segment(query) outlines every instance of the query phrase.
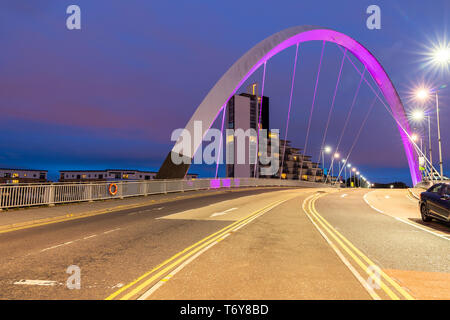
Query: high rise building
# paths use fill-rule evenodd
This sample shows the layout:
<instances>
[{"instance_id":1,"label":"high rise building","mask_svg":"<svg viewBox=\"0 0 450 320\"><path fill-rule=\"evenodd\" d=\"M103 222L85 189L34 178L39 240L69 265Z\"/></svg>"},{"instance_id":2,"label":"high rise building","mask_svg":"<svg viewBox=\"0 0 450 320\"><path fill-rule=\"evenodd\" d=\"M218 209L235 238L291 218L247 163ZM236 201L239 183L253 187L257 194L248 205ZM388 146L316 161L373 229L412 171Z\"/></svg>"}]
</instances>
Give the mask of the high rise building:
<instances>
[{"instance_id":1,"label":"high rise building","mask_svg":"<svg viewBox=\"0 0 450 320\"><path fill-rule=\"evenodd\" d=\"M241 129L245 132L251 128L257 133L259 122L261 125L261 129L269 129L269 98L265 96L262 97L258 95L258 87L257 83L253 83L247 89L247 93L242 93L234 96L228 101L227 108L227 119L226 117L227 128L236 130ZM245 163L238 163L238 153L237 155L238 139L236 136L229 135L226 138L227 161L226 172L227 177L255 177L255 164L251 163L256 156L257 140L255 136L245 137ZM267 137L259 137L262 139L267 139ZM233 164L228 163L232 160ZM261 115L261 122L259 120Z\"/></svg>"}]
</instances>

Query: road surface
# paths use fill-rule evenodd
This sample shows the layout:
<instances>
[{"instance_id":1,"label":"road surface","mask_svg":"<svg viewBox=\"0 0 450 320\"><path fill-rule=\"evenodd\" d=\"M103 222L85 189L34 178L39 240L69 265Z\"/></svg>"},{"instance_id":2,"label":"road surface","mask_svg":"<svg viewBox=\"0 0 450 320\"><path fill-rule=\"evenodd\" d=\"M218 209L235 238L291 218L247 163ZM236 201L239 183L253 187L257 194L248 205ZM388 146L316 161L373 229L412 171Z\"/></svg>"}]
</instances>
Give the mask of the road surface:
<instances>
[{"instance_id":1,"label":"road surface","mask_svg":"<svg viewBox=\"0 0 450 320\"><path fill-rule=\"evenodd\" d=\"M406 190L292 189L274 188L233 192L168 202L4 233L0 233L0 299L7 299L403 299L450 299L450 229L448 225L436 222L421 224L417 203ZM73 287L76 274L65 273L70 265L80 269L80 289L68 289L67 280Z\"/></svg>"}]
</instances>

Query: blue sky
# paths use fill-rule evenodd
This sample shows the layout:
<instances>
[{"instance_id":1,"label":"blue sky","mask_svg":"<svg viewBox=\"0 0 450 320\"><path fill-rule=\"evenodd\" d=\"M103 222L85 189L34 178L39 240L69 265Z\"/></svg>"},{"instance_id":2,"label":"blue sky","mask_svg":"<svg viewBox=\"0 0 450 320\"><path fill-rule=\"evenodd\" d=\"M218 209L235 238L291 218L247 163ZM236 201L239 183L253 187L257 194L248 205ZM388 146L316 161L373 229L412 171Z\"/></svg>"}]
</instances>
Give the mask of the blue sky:
<instances>
[{"instance_id":1,"label":"blue sky","mask_svg":"<svg viewBox=\"0 0 450 320\"><path fill-rule=\"evenodd\" d=\"M257 43L272 34L289 27L299 25L316 25L331 28L349 35L363 44L377 57L390 76L408 111L419 107L407 98L412 88L423 82L438 85L449 84L449 72L433 72L423 61L427 47L439 40L449 39L450 3L444 0L422 1L233 1L107 1L101 0L47 1L3 0L0 5L0 107L2 118L0 129L0 167L18 167L48 169L53 179L61 169L130 168L157 170L171 147L170 135L174 129L183 127L211 87L236 60ZM381 104L377 102L349 160L372 181L389 182L397 179L410 183L409 172L397 129L393 120ZM308 43L301 46L288 137L297 146L302 148L322 43ZM268 62L265 94L271 98L271 126L284 131L288 103L294 51L292 47ZM308 151L317 157L342 53L335 44L326 44ZM336 101L336 110L326 143L332 146L336 144L359 79L350 64L346 62ZM374 94L364 85L359 95L349 129L345 132L342 146L343 154L350 148L360 121L364 118ZM448 141L450 134L450 89L446 88L440 93L441 119L445 167L450 166L450 153ZM69 4L78 4L82 11L82 30L70 31L65 28L66 9ZM381 7L381 30L369 30L366 26L366 7L375 3ZM211 175L215 168L194 165L191 170L206 176ZM433 150L437 151L436 124L432 123ZM259 81L262 77L259 69L249 81ZM422 126L415 124L415 131L422 132Z\"/></svg>"}]
</instances>

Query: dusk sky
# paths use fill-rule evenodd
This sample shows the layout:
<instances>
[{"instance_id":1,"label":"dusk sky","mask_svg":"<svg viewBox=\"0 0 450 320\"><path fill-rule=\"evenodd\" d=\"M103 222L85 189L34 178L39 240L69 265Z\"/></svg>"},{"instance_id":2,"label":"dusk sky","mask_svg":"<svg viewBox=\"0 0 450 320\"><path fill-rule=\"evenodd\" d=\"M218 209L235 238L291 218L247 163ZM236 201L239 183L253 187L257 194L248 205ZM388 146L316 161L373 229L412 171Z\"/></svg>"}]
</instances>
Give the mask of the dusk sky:
<instances>
[{"instance_id":1,"label":"dusk sky","mask_svg":"<svg viewBox=\"0 0 450 320\"><path fill-rule=\"evenodd\" d=\"M57 1L1 0L0 7L0 106L2 119L0 127L0 167L46 169L51 179L57 179L58 170L122 168L157 170L174 144L169 140L173 130L183 128L197 107L215 83L237 59L263 39L286 28L301 25L315 25L330 28L346 34L360 42L376 56L391 78L408 112L421 106L410 99L411 91L423 82L434 87L449 85L450 72L426 64L426 53L436 43L450 39L450 0L418 1L349 1L271 1L267 0L251 1L165 1L143 0L124 1L88 0ZM396 124L381 103L377 102L349 159L372 182L402 181L411 184L408 166ZM300 45L299 57L288 138L294 146L303 147L322 43L313 42ZM307 153L318 160L320 145L342 57L341 49L333 43L326 43ZM268 62L264 95L270 96L270 123L284 134L295 48L291 47ZM326 143L332 147L336 145L360 78L348 60L344 66L332 121ZM363 84L341 146L342 155L348 151L375 95ZM445 173L450 175L450 86L440 90L441 130ZM66 29L66 9L71 3L81 7L82 30ZM381 30L369 30L366 26L366 7L376 3L381 9ZM433 161L438 168L437 126L433 101L428 102L432 117ZM216 167L192 166L191 171L206 177L213 175ZM262 73L259 69L247 82L261 81ZM426 134L425 126L413 124L414 132ZM361 70L361 65L352 55L352 59Z\"/></svg>"}]
</instances>

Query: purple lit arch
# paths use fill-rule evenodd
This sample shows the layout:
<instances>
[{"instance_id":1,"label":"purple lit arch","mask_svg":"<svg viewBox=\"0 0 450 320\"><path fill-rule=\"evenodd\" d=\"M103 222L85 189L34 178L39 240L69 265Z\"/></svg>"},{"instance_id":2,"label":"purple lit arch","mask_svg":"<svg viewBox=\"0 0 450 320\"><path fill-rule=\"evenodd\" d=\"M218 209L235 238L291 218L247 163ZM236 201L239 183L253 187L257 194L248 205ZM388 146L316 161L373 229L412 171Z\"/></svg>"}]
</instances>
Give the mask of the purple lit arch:
<instances>
[{"instance_id":1,"label":"purple lit arch","mask_svg":"<svg viewBox=\"0 0 450 320\"><path fill-rule=\"evenodd\" d=\"M193 137L194 127L194 121L201 121L209 127L203 127L203 136L218 116L222 108L248 78L262 65L275 55L291 46L310 41L327 41L340 45L352 53L366 68L376 82L390 107L394 116L398 123L398 127L404 147L410 170L412 181L414 185L421 181L421 177L412 144L405 132L410 133L410 129L401 100L389 77L377 59L360 43L346 35L333 30L314 26L298 26L283 30L265 39L252 48L236 62L232 66L217 82L198 107L185 127ZM159 171L157 178L183 178L189 169L189 165L176 165L172 163L171 158L172 149ZM201 141L192 141L191 152L184 152L181 156L192 159L195 152L200 145Z\"/></svg>"}]
</instances>

